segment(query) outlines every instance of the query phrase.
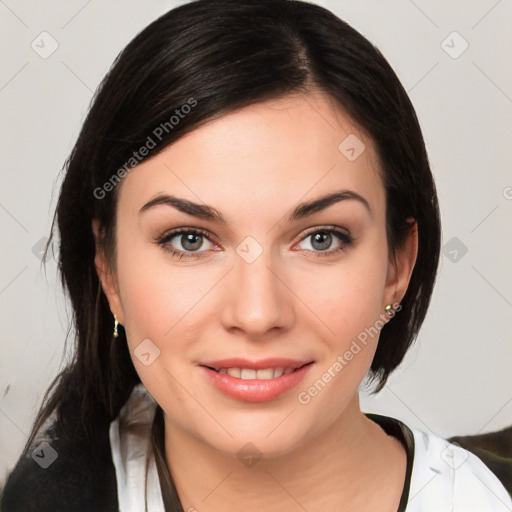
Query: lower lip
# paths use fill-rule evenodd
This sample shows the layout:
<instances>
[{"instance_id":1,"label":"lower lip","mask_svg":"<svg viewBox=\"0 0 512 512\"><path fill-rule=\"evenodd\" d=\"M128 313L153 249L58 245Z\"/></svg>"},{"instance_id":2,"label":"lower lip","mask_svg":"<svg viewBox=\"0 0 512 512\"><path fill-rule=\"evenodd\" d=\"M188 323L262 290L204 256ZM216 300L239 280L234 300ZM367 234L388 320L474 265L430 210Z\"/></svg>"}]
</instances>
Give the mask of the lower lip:
<instances>
[{"instance_id":1,"label":"lower lip","mask_svg":"<svg viewBox=\"0 0 512 512\"><path fill-rule=\"evenodd\" d=\"M297 386L302 380L312 365L312 362L288 374L275 378L265 380L257 379L242 379L231 376L227 374L222 374L203 366L200 367L212 384L217 387L220 391L232 398L248 402L263 402L273 400Z\"/></svg>"}]
</instances>

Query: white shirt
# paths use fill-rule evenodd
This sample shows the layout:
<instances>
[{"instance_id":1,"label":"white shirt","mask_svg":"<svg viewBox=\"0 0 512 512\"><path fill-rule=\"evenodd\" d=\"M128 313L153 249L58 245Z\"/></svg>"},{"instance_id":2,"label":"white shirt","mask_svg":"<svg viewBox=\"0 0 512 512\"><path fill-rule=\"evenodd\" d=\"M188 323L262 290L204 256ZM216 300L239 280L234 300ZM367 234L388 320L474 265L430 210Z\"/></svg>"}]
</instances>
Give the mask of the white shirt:
<instances>
[{"instance_id":1,"label":"white shirt","mask_svg":"<svg viewBox=\"0 0 512 512\"><path fill-rule=\"evenodd\" d=\"M404 506L400 512L512 512L512 500L499 480L478 457L438 436L407 427L393 418L380 417L385 420L400 425L409 448L408 453L408 476L403 494ZM111 422L109 432L112 456L117 478L119 512L165 512L158 474L151 443L151 430L157 404L143 385L138 384L115 420ZM147 488L147 509L145 503L145 492Z\"/></svg>"}]
</instances>

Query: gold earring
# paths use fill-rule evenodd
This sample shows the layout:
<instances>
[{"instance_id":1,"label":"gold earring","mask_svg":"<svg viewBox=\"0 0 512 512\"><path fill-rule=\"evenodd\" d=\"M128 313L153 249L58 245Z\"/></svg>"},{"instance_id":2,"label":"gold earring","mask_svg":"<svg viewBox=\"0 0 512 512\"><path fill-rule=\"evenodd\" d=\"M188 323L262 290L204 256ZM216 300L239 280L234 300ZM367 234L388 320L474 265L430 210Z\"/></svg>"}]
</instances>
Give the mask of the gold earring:
<instances>
[{"instance_id":1,"label":"gold earring","mask_svg":"<svg viewBox=\"0 0 512 512\"><path fill-rule=\"evenodd\" d=\"M118 327L119 323L117 319L116 315L114 315L114 319L115 319L114 323L114 327L113 336L114 338L118 338Z\"/></svg>"},{"instance_id":2,"label":"gold earring","mask_svg":"<svg viewBox=\"0 0 512 512\"><path fill-rule=\"evenodd\" d=\"M387 304L385 307L386 314L390 317L393 317L395 313L394 314L393 305L391 304Z\"/></svg>"}]
</instances>

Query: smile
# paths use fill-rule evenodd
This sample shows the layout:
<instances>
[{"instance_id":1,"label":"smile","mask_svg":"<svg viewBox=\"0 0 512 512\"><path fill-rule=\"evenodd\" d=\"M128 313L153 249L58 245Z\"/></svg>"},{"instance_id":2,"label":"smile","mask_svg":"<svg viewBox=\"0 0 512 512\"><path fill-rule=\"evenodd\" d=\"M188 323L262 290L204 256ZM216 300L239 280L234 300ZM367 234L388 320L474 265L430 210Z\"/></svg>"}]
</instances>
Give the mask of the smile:
<instances>
[{"instance_id":1,"label":"smile","mask_svg":"<svg viewBox=\"0 0 512 512\"><path fill-rule=\"evenodd\" d=\"M226 360L199 365L210 384L223 394L231 398L248 402L263 402L276 399L299 384L315 361L303 362L305 361L280 360L273 363L269 360L261 361L257 363L246 362L242 364L239 359L235 364L234 360Z\"/></svg>"}]
</instances>

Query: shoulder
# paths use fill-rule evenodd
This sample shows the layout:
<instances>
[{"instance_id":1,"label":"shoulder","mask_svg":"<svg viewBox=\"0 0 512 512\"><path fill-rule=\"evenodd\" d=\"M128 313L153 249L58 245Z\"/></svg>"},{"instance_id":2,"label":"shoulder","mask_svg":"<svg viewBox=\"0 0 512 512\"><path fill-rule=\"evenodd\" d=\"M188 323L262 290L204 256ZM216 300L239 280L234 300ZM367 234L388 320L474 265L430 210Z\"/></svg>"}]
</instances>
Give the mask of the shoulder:
<instances>
[{"instance_id":1,"label":"shoulder","mask_svg":"<svg viewBox=\"0 0 512 512\"><path fill-rule=\"evenodd\" d=\"M104 434L98 433L98 440L93 443L81 441L69 443L59 438L57 422L53 422L50 428L46 429L42 435L38 435L26 454L22 455L9 475L2 494L0 508L4 512L29 512L33 511L44 512L87 512L113 511L118 510L116 478L108 446L108 432Z\"/></svg>"},{"instance_id":2,"label":"shoulder","mask_svg":"<svg viewBox=\"0 0 512 512\"><path fill-rule=\"evenodd\" d=\"M411 478L407 511L412 512L422 510L439 510L442 503L443 510L458 512L484 511L489 512L512 512L512 501L507 491L499 480L477 456L465 449L435 434L423 432L413 428L407 427L414 437L414 459Z\"/></svg>"}]
</instances>

